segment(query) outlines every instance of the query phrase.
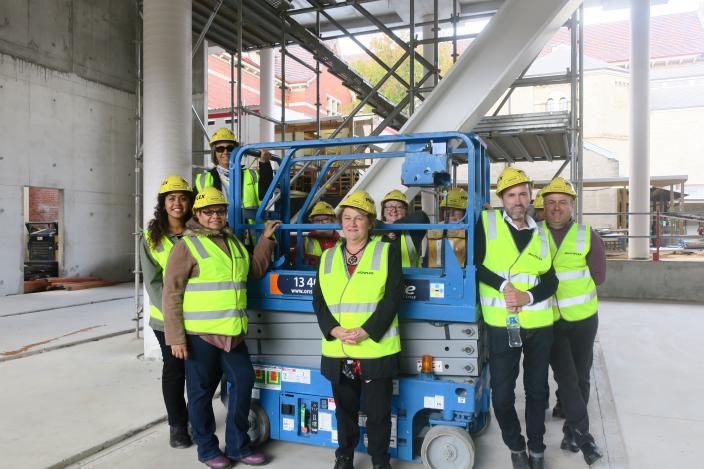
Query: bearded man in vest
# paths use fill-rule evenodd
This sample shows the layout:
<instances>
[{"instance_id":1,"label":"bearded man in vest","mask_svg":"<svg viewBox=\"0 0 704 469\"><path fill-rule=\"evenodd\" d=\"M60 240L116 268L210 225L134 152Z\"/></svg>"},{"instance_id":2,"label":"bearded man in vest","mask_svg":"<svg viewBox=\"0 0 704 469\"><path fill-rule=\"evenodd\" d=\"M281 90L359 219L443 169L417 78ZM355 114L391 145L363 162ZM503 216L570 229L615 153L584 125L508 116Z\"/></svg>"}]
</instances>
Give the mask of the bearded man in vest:
<instances>
[{"instance_id":1,"label":"bearded man in vest","mask_svg":"<svg viewBox=\"0 0 704 469\"><path fill-rule=\"evenodd\" d=\"M211 186L222 192L226 199L229 200L231 184L229 173L229 164L231 155L240 145L235 135L230 129L224 127L217 130L210 138L211 156L214 167L196 176L194 186L197 194L207 187ZM246 215L253 218L254 214L273 179L273 170L270 162L271 158L271 153L265 150L260 152L258 169L242 166L242 207L250 212Z\"/></svg>"},{"instance_id":2,"label":"bearded man in vest","mask_svg":"<svg viewBox=\"0 0 704 469\"><path fill-rule=\"evenodd\" d=\"M322 341L321 374L331 381L336 410L338 446L334 469L353 469L354 451L359 442L359 417L360 405L367 417L365 427L368 441L367 450L371 457L373 469L391 469L389 451L391 428L391 403L393 391L393 380L399 373L401 344L399 332L398 312L403 290L401 261L394 245L370 236L376 220L375 203L366 192L358 191L350 194L339 204L342 209L338 217L344 236L341 242L323 252L313 292L313 307L323 336Z\"/></svg>"},{"instance_id":3,"label":"bearded man in vest","mask_svg":"<svg viewBox=\"0 0 704 469\"><path fill-rule=\"evenodd\" d=\"M222 193L213 187L206 187L196 197L193 207L194 217L188 221L182 238L174 245L167 261L163 285L162 302L166 342L175 358L185 359L188 412L199 461L214 469L228 468L236 461L251 465L262 465L267 463L266 455L252 450L247 432L251 395L255 376L245 341L248 326L246 281L250 279L262 277L268 268L275 243L272 238L280 222L268 220L251 257L241 241L227 227L227 200ZM215 430L212 400L223 373L233 386L229 394L225 434L225 454L221 452Z\"/></svg>"},{"instance_id":4,"label":"bearded man in vest","mask_svg":"<svg viewBox=\"0 0 704 469\"><path fill-rule=\"evenodd\" d=\"M562 449L577 452L581 450L586 463L591 465L603 456L589 431L588 404L590 392L590 375L593 359L593 347L598 325L598 303L596 287L606 280L606 259L604 243L596 232L587 225L575 223L572 218L573 206L576 194L571 184L558 176L542 189L551 254L559 282L553 305L555 321L551 363L558 386L561 405L566 419L563 429Z\"/></svg>"},{"instance_id":5,"label":"bearded man in vest","mask_svg":"<svg viewBox=\"0 0 704 469\"><path fill-rule=\"evenodd\" d=\"M547 385L549 361L553 338L553 315L551 299L557 288L558 281L551 260L546 228L538 225L527 213L531 197L531 182L523 171L510 167L504 170L498 178L496 192L502 202L503 210L485 210L476 225L474 245L480 301L488 338L493 410L501 430L503 440L510 450L513 467L517 469L541 469L545 467L544 456L545 410L548 398ZM525 414L528 454L515 407L515 384L518 377L521 355L523 355L523 379L526 397Z\"/></svg>"}]
</instances>

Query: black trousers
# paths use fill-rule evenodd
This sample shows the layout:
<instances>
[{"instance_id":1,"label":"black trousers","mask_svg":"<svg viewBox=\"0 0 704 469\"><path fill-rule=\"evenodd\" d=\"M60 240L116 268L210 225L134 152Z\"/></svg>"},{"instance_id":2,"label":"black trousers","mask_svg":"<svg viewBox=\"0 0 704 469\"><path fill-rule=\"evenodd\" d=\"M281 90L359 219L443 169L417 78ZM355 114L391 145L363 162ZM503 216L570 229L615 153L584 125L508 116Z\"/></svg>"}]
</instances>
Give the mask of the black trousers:
<instances>
[{"instance_id":1,"label":"black trousers","mask_svg":"<svg viewBox=\"0 0 704 469\"><path fill-rule=\"evenodd\" d=\"M161 349L163 359L162 376L162 392L167 413L169 426L177 426L186 427L188 423L188 415L186 403L184 395L185 389L185 360L178 359L171 354L171 348L165 344L165 336L163 331L153 330Z\"/></svg>"},{"instance_id":2,"label":"black trousers","mask_svg":"<svg viewBox=\"0 0 704 469\"><path fill-rule=\"evenodd\" d=\"M504 443L513 451L523 451L527 446L521 431L521 427L515 408L515 386L519 373L519 364L523 353L523 381L526 399L525 411L526 431L528 439L528 449L539 454L545 450L543 439L545 432L545 408L548 398L547 383L550 355L553 339L553 326L533 329L521 329L522 347L511 348L508 344L507 328L486 326L490 350L490 383L492 391L492 402L495 416L501 430Z\"/></svg>"},{"instance_id":3,"label":"black trousers","mask_svg":"<svg viewBox=\"0 0 704 469\"><path fill-rule=\"evenodd\" d=\"M356 447L359 441L359 422L360 399L366 416L366 431L368 439L368 453L372 458L372 463L382 465L388 463L390 458L388 453L391 433L391 404L393 388L392 378L384 378L376 379L366 382L362 379L350 380L343 375L339 384L332 383L333 396L335 400L338 437L338 448L336 452L336 457L344 456L352 458Z\"/></svg>"},{"instance_id":4,"label":"black trousers","mask_svg":"<svg viewBox=\"0 0 704 469\"><path fill-rule=\"evenodd\" d=\"M590 393L590 373L593 362L593 347L598 325L598 315L596 314L588 318L578 321L568 321L561 319L554 324L554 332L555 336L551 356L551 364L559 390L560 399L566 419L564 431L570 429L580 431L575 435L577 444L581 446L591 440L589 433L589 422L587 406Z\"/></svg>"}]
</instances>

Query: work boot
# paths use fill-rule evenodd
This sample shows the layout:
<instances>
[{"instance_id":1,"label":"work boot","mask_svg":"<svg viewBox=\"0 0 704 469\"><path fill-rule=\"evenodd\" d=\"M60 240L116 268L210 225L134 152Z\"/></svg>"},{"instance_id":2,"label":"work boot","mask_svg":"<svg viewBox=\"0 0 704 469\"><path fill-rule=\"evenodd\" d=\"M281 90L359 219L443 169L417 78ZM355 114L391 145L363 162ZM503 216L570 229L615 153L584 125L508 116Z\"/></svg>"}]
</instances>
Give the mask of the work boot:
<instances>
[{"instance_id":1,"label":"work boot","mask_svg":"<svg viewBox=\"0 0 704 469\"><path fill-rule=\"evenodd\" d=\"M511 458L513 469L530 469L528 456L525 450L517 452L511 451Z\"/></svg>"},{"instance_id":2,"label":"work boot","mask_svg":"<svg viewBox=\"0 0 704 469\"><path fill-rule=\"evenodd\" d=\"M170 446L173 448L187 448L192 445L192 441L190 435L189 435L187 426L170 426Z\"/></svg>"},{"instance_id":3,"label":"work boot","mask_svg":"<svg viewBox=\"0 0 704 469\"><path fill-rule=\"evenodd\" d=\"M345 456L337 456L335 462L334 469L354 469L353 460L353 458Z\"/></svg>"},{"instance_id":4,"label":"work boot","mask_svg":"<svg viewBox=\"0 0 704 469\"><path fill-rule=\"evenodd\" d=\"M603 455L598 447L594 441L589 442L579 447L582 452L585 462L589 465L593 464L600 459Z\"/></svg>"},{"instance_id":5,"label":"work boot","mask_svg":"<svg viewBox=\"0 0 704 469\"><path fill-rule=\"evenodd\" d=\"M223 455L219 455L215 457L201 462L207 466L212 469L227 469L231 467L234 463L230 459Z\"/></svg>"},{"instance_id":6,"label":"work boot","mask_svg":"<svg viewBox=\"0 0 704 469\"><path fill-rule=\"evenodd\" d=\"M529 469L546 469L544 458L544 453L536 453L530 452L529 457Z\"/></svg>"},{"instance_id":7,"label":"work boot","mask_svg":"<svg viewBox=\"0 0 704 469\"><path fill-rule=\"evenodd\" d=\"M391 466L389 462L382 464L373 464L373 469L391 469Z\"/></svg>"},{"instance_id":8,"label":"work boot","mask_svg":"<svg viewBox=\"0 0 704 469\"><path fill-rule=\"evenodd\" d=\"M569 427L565 426L563 428L563 438L561 442L560 447L562 450L566 450L575 453L579 452L579 447L576 442L574 435L572 431Z\"/></svg>"},{"instance_id":9,"label":"work boot","mask_svg":"<svg viewBox=\"0 0 704 469\"><path fill-rule=\"evenodd\" d=\"M558 418L564 419L565 417L564 411L563 411L559 397L558 397L555 405L553 408L552 415L553 417Z\"/></svg>"}]
</instances>

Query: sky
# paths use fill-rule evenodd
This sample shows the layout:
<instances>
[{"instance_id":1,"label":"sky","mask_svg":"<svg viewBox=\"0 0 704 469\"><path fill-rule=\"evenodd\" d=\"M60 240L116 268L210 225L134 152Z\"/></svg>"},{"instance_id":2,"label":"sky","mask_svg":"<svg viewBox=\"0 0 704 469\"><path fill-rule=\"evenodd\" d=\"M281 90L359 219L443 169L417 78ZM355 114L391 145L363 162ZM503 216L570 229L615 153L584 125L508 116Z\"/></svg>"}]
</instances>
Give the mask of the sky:
<instances>
[{"instance_id":1,"label":"sky","mask_svg":"<svg viewBox=\"0 0 704 469\"><path fill-rule=\"evenodd\" d=\"M626 8L604 10L602 7L592 7L590 8L585 8L585 24L592 24L628 20L630 10ZM671 14L692 11L696 11L700 4L704 4L704 0L670 0L665 4L655 5L651 6L651 16L655 16ZM467 22L462 26L458 28L458 34L467 34L480 32L487 24L488 20ZM338 43L343 55L347 56L352 55L363 54L363 51L356 46L350 39L342 38ZM362 42L368 45L369 41L376 35L370 35L372 34L358 37ZM451 34L451 28L446 32L441 32L441 36Z\"/></svg>"}]
</instances>

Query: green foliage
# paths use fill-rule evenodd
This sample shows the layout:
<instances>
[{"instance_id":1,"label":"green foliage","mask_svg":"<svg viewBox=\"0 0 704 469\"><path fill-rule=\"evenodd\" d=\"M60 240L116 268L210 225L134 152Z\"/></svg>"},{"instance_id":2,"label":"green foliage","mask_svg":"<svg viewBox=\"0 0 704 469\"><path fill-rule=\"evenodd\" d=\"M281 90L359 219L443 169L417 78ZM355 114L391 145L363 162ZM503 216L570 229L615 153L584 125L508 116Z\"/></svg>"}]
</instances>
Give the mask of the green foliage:
<instances>
[{"instance_id":1,"label":"green foliage","mask_svg":"<svg viewBox=\"0 0 704 469\"><path fill-rule=\"evenodd\" d=\"M368 48L376 55L389 67L393 66L403 54L402 48L386 35L379 35L371 40ZM387 72L383 67L370 57L366 55L353 61L349 64L357 73L374 86L379 82ZM395 77L391 75L381 87L380 92L394 104L398 104L408 93L408 89L399 82ZM450 42L440 43L438 53L441 76L445 75L452 65L452 46ZM422 85L418 85L425 72L422 64L416 59L414 69L416 86L428 87L433 85L433 79L431 75ZM395 72L408 83L410 74L410 57L407 57ZM416 51L417 56L421 55L422 46L417 46ZM403 39L407 41L407 36ZM368 108L364 110L370 112Z\"/></svg>"}]
</instances>

